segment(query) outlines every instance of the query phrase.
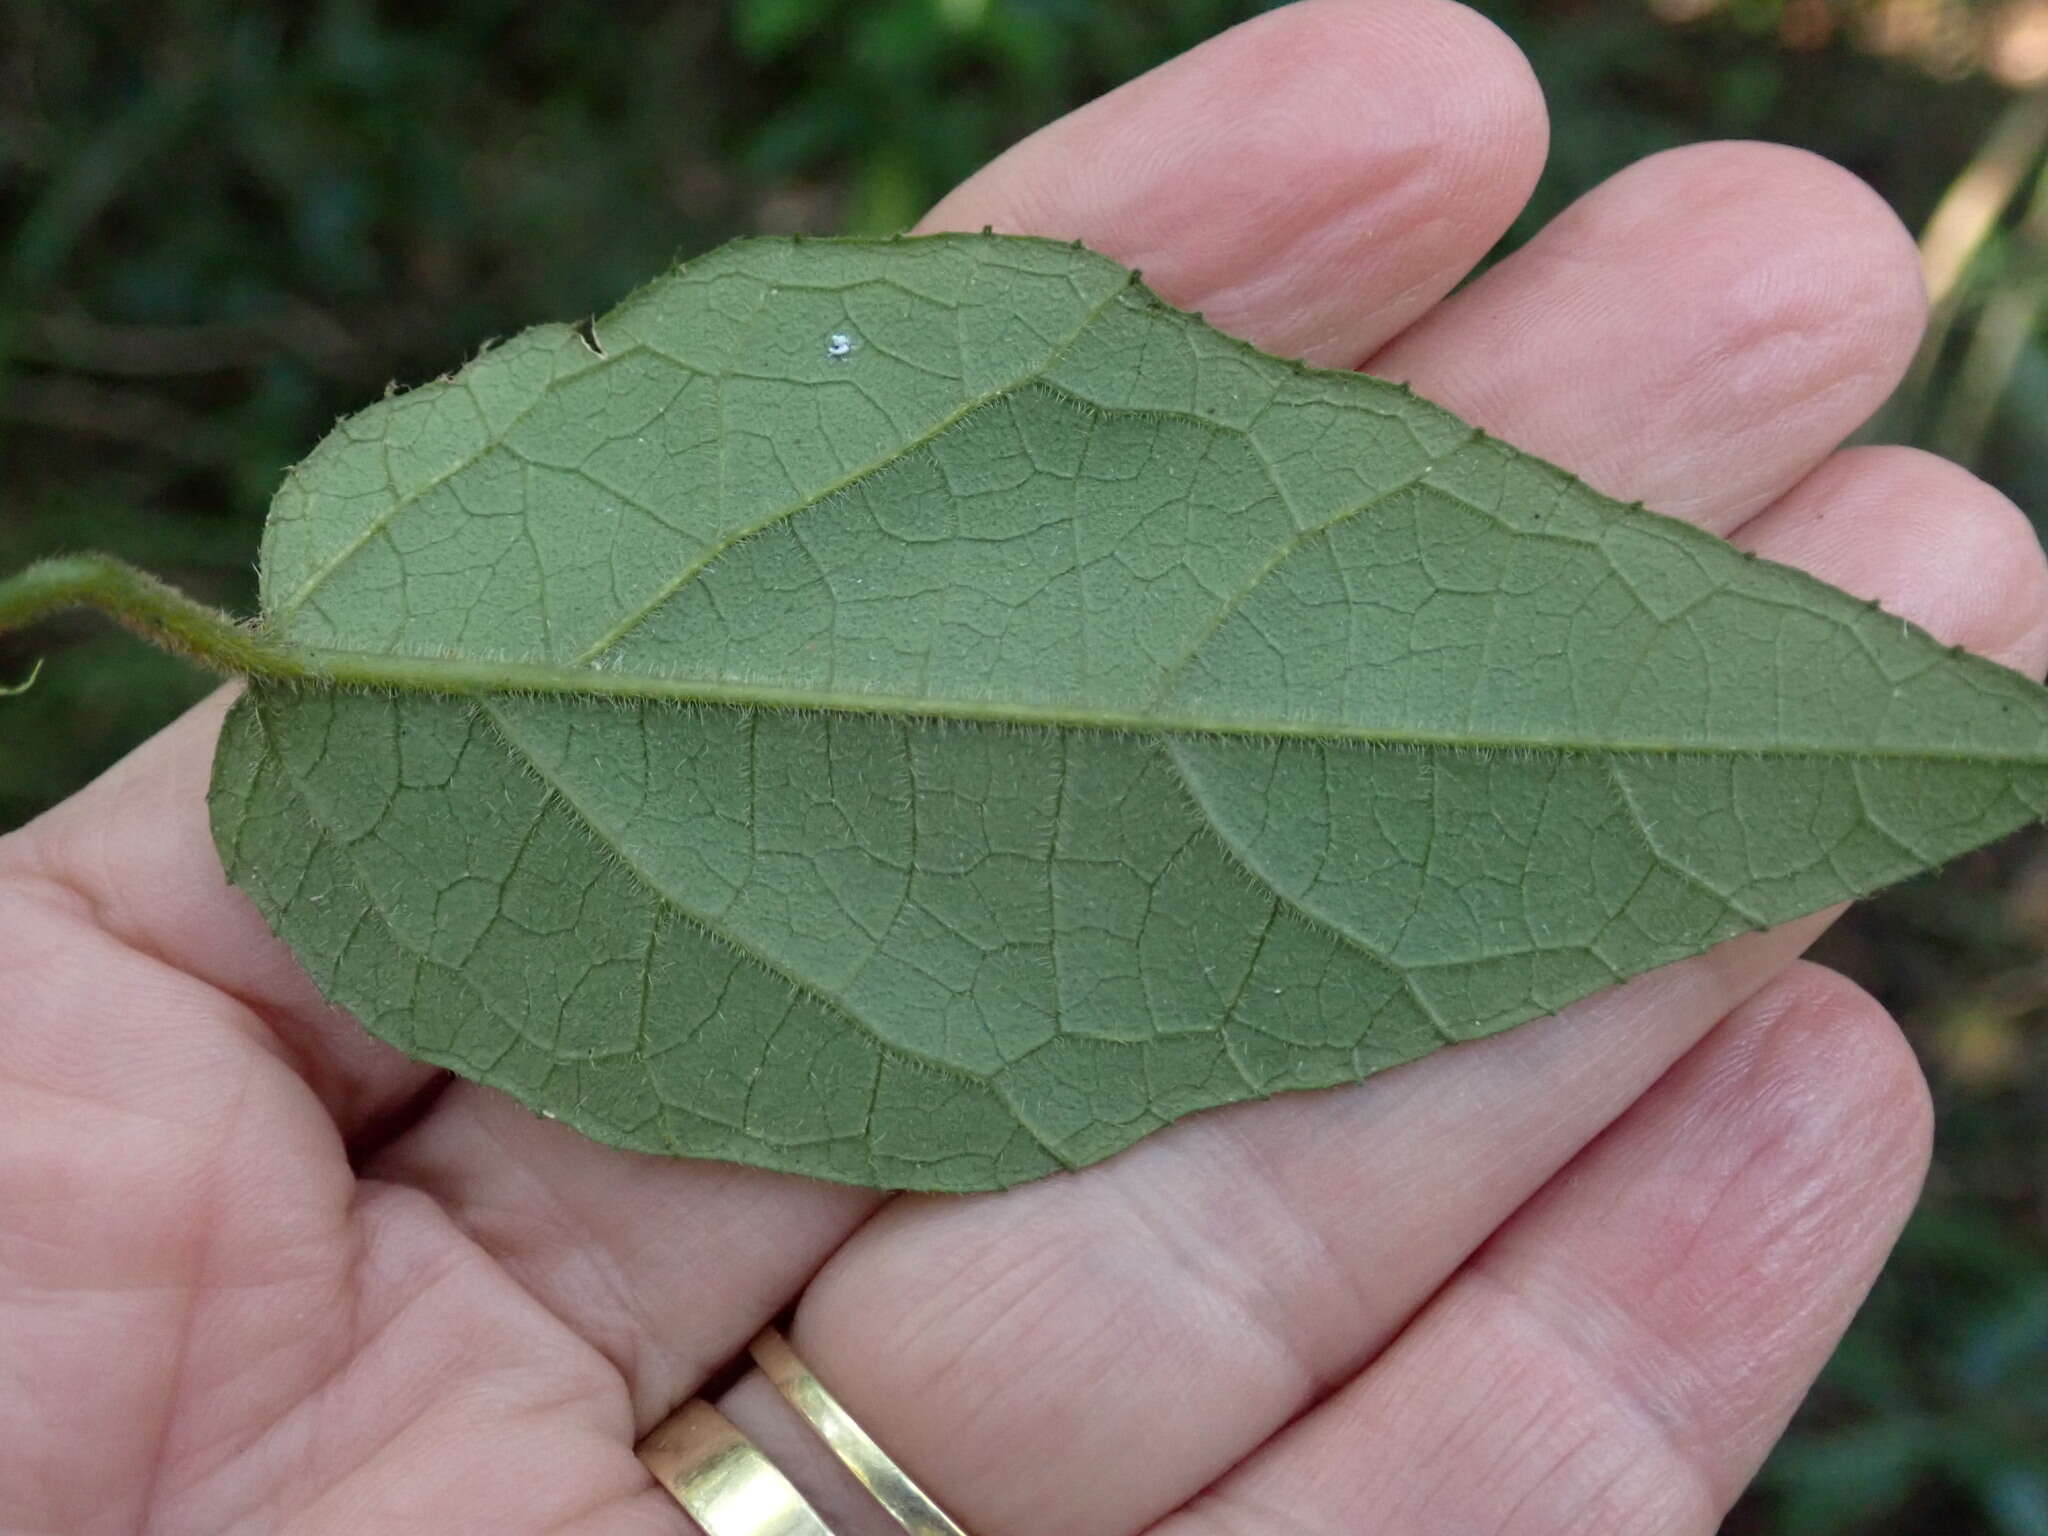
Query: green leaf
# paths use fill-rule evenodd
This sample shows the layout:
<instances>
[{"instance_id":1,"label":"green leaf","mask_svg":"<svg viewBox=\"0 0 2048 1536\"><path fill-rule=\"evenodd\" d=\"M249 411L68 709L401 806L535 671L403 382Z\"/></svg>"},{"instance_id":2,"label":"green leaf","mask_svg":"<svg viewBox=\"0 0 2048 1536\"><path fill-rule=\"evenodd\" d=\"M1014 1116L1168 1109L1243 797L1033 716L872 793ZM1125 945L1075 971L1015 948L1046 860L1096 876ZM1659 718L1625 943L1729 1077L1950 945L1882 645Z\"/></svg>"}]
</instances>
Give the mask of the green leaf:
<instances>
[{"instance_id":1,"label":"green leaf","mask_svg":"<svg viewBox=\"0 0 2048 1536\"><path fill-rule=\"evenodd\" d=\"M402 1049L498 1087L606 1142L892 1187L985 1189L1097 1160L1186 1113L1233 1100L1345 1082L1546 1013L1618 980L1906 876L2035 818L2048 802L2048 695L2016 674L1945 649L1897 618L1660 515L1622 506L1387 382L1274 360L1168 307L1112 261L1052 242L985 236L878 242L739 242L651 285L583 334L544 326L342 423L278 493L263 551L263 635L317 680L254 682L225 729L213 797L225 863L333 998Z\"/></svg>"}]
</instances>

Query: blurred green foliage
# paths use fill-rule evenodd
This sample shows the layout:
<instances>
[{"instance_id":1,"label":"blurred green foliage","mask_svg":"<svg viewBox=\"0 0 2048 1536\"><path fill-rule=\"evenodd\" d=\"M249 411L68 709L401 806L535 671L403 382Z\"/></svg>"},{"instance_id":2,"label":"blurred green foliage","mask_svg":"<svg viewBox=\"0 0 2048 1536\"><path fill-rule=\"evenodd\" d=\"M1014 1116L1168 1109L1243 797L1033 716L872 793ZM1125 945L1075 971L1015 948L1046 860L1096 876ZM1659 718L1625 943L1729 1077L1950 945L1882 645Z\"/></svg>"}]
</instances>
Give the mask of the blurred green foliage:
<instances>
[{"instance_id":1,"label":"blurred green foliage","mask_svg":"<svg viewBox=\"0 0 2048 1536\"><path fill-rule=\"evenodd\" d=\"M597 310L670 261L744 230L893 230L1012 139L1263 6L1232 0L739 0L722 5L620 0L600 9L499 0L440 3L0 0L0 570L59 549L106 547L231 607L249 605L257 533L270 486L334 418L384 388L445 372L493 334ZM1941 1154L1921 1215L1813 1399L1728 1529L1774 1536L2048 1536L2048 1031L2048 887L2040 839L2021 839L1859 911L1824 952L1876 990L1912 1028L1942 1100ZM2001 16L1954 1L1741 0L1689 5L1679 26L1628 0L1488 0L1483 6L1529 53L1554 108L1552 165L1505 250L1595 181L1646 153L1703 137L1754 136L1803 144L1860 172L1918 229L2013 107L1962 41L1995 37ZM2038 322L2048 260L2018 198L1973 247L1948 307L1945 338L1881 422L1887 435L1956 447L2030 509L2048 510L2048 362ZM186 706L205 685L176 663L80 622L0 644L0 687L50 660L34 690L0 704L0 830L24 821Z\"/></svg>"}]
</instances>

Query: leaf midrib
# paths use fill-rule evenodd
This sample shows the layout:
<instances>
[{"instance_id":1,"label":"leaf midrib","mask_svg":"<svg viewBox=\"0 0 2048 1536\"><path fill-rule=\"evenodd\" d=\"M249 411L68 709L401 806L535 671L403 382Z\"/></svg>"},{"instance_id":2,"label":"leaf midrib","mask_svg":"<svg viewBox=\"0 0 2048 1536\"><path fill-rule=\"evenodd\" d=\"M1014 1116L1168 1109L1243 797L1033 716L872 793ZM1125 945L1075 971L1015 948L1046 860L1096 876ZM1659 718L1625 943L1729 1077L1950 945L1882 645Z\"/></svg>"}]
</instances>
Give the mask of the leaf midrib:
<instances>
[{"instance_id":1,"label":"leaf midrib","mask_svg":"<svg viewBox=\"0 0 2048 1536\"><path fill-rule=\"evenodd\" d=\"M581 698L939 721L1053 730L1097 731L1146 737L1316 741L1383 747L1655 758L1770 758L1893 761L2048 767L2048 751L1860 745L1773 740L1709 741L1432 730L1285 718L1225 717L1157 709L1109 709L987 699L931 697L630 673L563 664L432 657L397 653L308 649L292 653L305 669L277 686L327 685L346 689L475 698L495 695Z\"/></svg>"}]
</instances>

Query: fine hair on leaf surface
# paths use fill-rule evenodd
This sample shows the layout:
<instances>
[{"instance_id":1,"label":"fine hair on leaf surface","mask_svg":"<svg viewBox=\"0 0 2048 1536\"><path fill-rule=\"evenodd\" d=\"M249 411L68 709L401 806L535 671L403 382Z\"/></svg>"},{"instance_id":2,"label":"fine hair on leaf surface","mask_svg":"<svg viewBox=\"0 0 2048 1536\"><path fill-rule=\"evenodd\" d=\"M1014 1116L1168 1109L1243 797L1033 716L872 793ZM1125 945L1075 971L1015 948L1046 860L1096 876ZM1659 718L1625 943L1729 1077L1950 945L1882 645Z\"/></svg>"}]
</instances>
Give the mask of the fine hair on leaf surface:
<instances>
[{"instance_id":1,"label":"fine hair on leaf surface","mask_svg":"<svg viewBox=\"0 0 2048 1536\"><path fill-rule=\"evenodd\" d=\"M687 264L583 327L543 326L495 345L450 378L386 398L341 423L283 483L263 541L261 615L252 627L193 617L154 590L179 648L250 679L221 737L211 807L223 863L330 996L380 1036L615 1144L893 1188L989 1189L1095 1161L1185 1114L1235 1100L1338 1084L1537 1017L1622 979L1903 878L2037 818L2048 803L2048 693L1854 598L1648 510L1619 504L1391 383L1268 357L1161 302L1115 262L1063 243L982 234L880 241L744 240ZM62 600L99 601L84 565L28 598L0 583L0 628Z\"/></svg>"}]
</instances>

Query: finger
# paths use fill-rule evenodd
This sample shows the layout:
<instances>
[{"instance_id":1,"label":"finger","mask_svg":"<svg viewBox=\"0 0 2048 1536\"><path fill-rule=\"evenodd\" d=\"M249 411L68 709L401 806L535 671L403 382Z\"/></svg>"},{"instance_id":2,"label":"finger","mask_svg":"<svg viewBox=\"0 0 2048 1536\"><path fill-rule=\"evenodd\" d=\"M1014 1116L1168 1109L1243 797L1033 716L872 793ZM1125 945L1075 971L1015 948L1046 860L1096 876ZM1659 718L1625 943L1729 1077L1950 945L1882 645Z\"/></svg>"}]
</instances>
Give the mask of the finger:
<instances>
[{"instance_id":1,"label":"finger","mask_svg":"<svg viewBox=\"0 0 2048 1536\"><path fill-rule=\"evenodd\" d=\"M0 1504L12 1529L225 1528L203 1510L243 1509L266 1530L290 1507L300 1530L538 1529L597 1528L678 1531L678 1514L645 1497L620 1380L590 1346L559 1329L416 1193L359 1183L333 1121L267 1024L218 984L233 977L260 995L278 979L211 932L192 933L186 964L172 965L116 935L121 928L175 938L189 912L150 913L146 899L217 901L216 889L178 861L178 756L207 738L188 719L73 803L108 815L107 836L132 833L135 888L109 892L142 908L95 908L78 888L38 871L17 838L0 863L0 1331ZM51 852L89 874L105 851L86 844ZM545 1453L557 1470L539 1489L520 1478ZM296 983L288 972L272 997L291 1005ZM430 1509L438 1487L461 1515ZM464 1459L484 1480L445 1475Z\"/></svg>"},{"instance_id":2,"label":"finger","mask_svg":"<svg viewBox=\"0 0 2048 1536\"><path fill-rule=\"evenodd\" d=\"M2029 518L2005 496L1960 466L1919 450L1903 447L1864 447L1839 452L1736 534L1735 542L1773 560L1827 572L1829 581L1945 638L1967 636L1971 649L2036 678L2048 667L2048 562ZM1928 579L1931 566L1949 571L1948 579Z\"/></svg>"},{"instance_id":3,"label":"finger","mask_svg":"<svg viewBox=\"0 0 2048 1536\"><path fill-rule=\"evenodd\" d=\"M1400 380L1512 443L1573 469L1599 489L1722 532L1741 525L1822 460L1886 398L1912 356L1924 317L1924 299L1913 242L1887 206L1849 173L1804 152L1763 144L1716 143L1672 151L1638 163L1584 196L1530 242L1365 363L1370 371Z\"/></svg>"},{"instance_id":4,"label":"finger","mask_svg":"<svg viewBox=\"0 0 2048 1536\"><path fill-rule=\"evenodd\" d=\"M1548 135L1540 92L1520 51L1477 13L1444 0L1306 0L1235 28L1024 140L939 203L923 229L996 229L1078 239L1139 269L1162 296L1269 350L1344 367L1426 311L1488 250L1520 210L1543 164Z\"/></svg>"},{"instance_id":5,"label":"finger","mask_svg":"<svg viewBox=\"0 0 2048 1536\"><path fill-rule=\"evenodd\" d=\"M1311 333L1328 326L1334 354L1347 354L1400 326L1482 254L1516 209L1542 155L1542 111L1521 59L1492 26L1443 0L1398 0L1363 8L1316 0L1248 23L1026 142L940 204L927 227L996 225L1088 240L1145 263L1148 281L1270 345L1308 347ZM602 1151L516 1109L491 1091L456 1082L424 1121L370 1164L375 1175L427 1188L534 1293L622 1367L644 1425L666 1412L773 1315L871 1206L869 1197L806 1183Z\"/></svg>"},{"instance_id":6,"label":"finger","mask_svg":"<svg viewBox=\"0 0 2048 1536\"><path fill-rule=\"evenodd\" d=\"M881 1200L875 1193L731 1165L631 1153L599 1145L489 1089L457 1082L421 1121L370 1160L366 1173L426 1192L528 1292L603 1353L622 1372L643 1432L691 1394L788 1303L814 1271Z\"/></svg>"},{"instance_id":7,"label":"finger","mask_svg":"<svg viewBox=\"0 0 2048 1536\"><path fill-rule=\"evenodd\" d=\"M1733 1015L1502 1231L1372 1368L1159 1531L1159 1536L1218 1536L1284 1530L1308 1536L1394 1529L1405 1533L1710 1533L1776 1438L1860 1303L1912 1206L1927 1164L1932 1122L1924 1084L1909 1048L1878 1004L1839 976L1802 964Z\"/></svg>"},{"instance_id":8,"label":"finger","mask_svg":"<svg viewBox=\"0 0 2048 1536\"><path fill-rule=\"evenodd\" d=\"M317 1259L340 1248L353 1186L331 1126L287 1068L247 1038L256 1027L228 997L108 937L79 898L56 887L0 873L0 975L6 978L0 1061L0 1336L8 1341L0 1371L0 1440L36 1457L0 1456L0 1506L47 1530L65 1526L56 1510L86 1508L86 1491L98 1486L131 1526L140 1522L122 1473L158 1461L170 1442L170 1414L183 1383L168 1345L187 1330L216 1256L244 1246L276 1261L249 1279L249 1293L318 1302ZM298 1362L303 1332L265 1331L259 1318L248 1332L288 1368ZM263 1407L277 1406L267 1382L248 1388Z\"/></svg>"},{"instance_id":9,"label":"finger","mask_svg":"<svg viewBox=\"0 0 2048 1536\"><path fill-rule=\"evenodd\" d=\"M120 943L211 986L241 1006L226 1011L251 1041L288 1063L315 1092L346 1137L355 1135L405 1105L443 1075L367 1035L351 1017L327 1004L248 899L226 883L207 823L206 800L215 740L233 692L223 688L73 797L0 843L0 874L47 884L83 905L99 928Z\"/></svg>"}]
</instances>

